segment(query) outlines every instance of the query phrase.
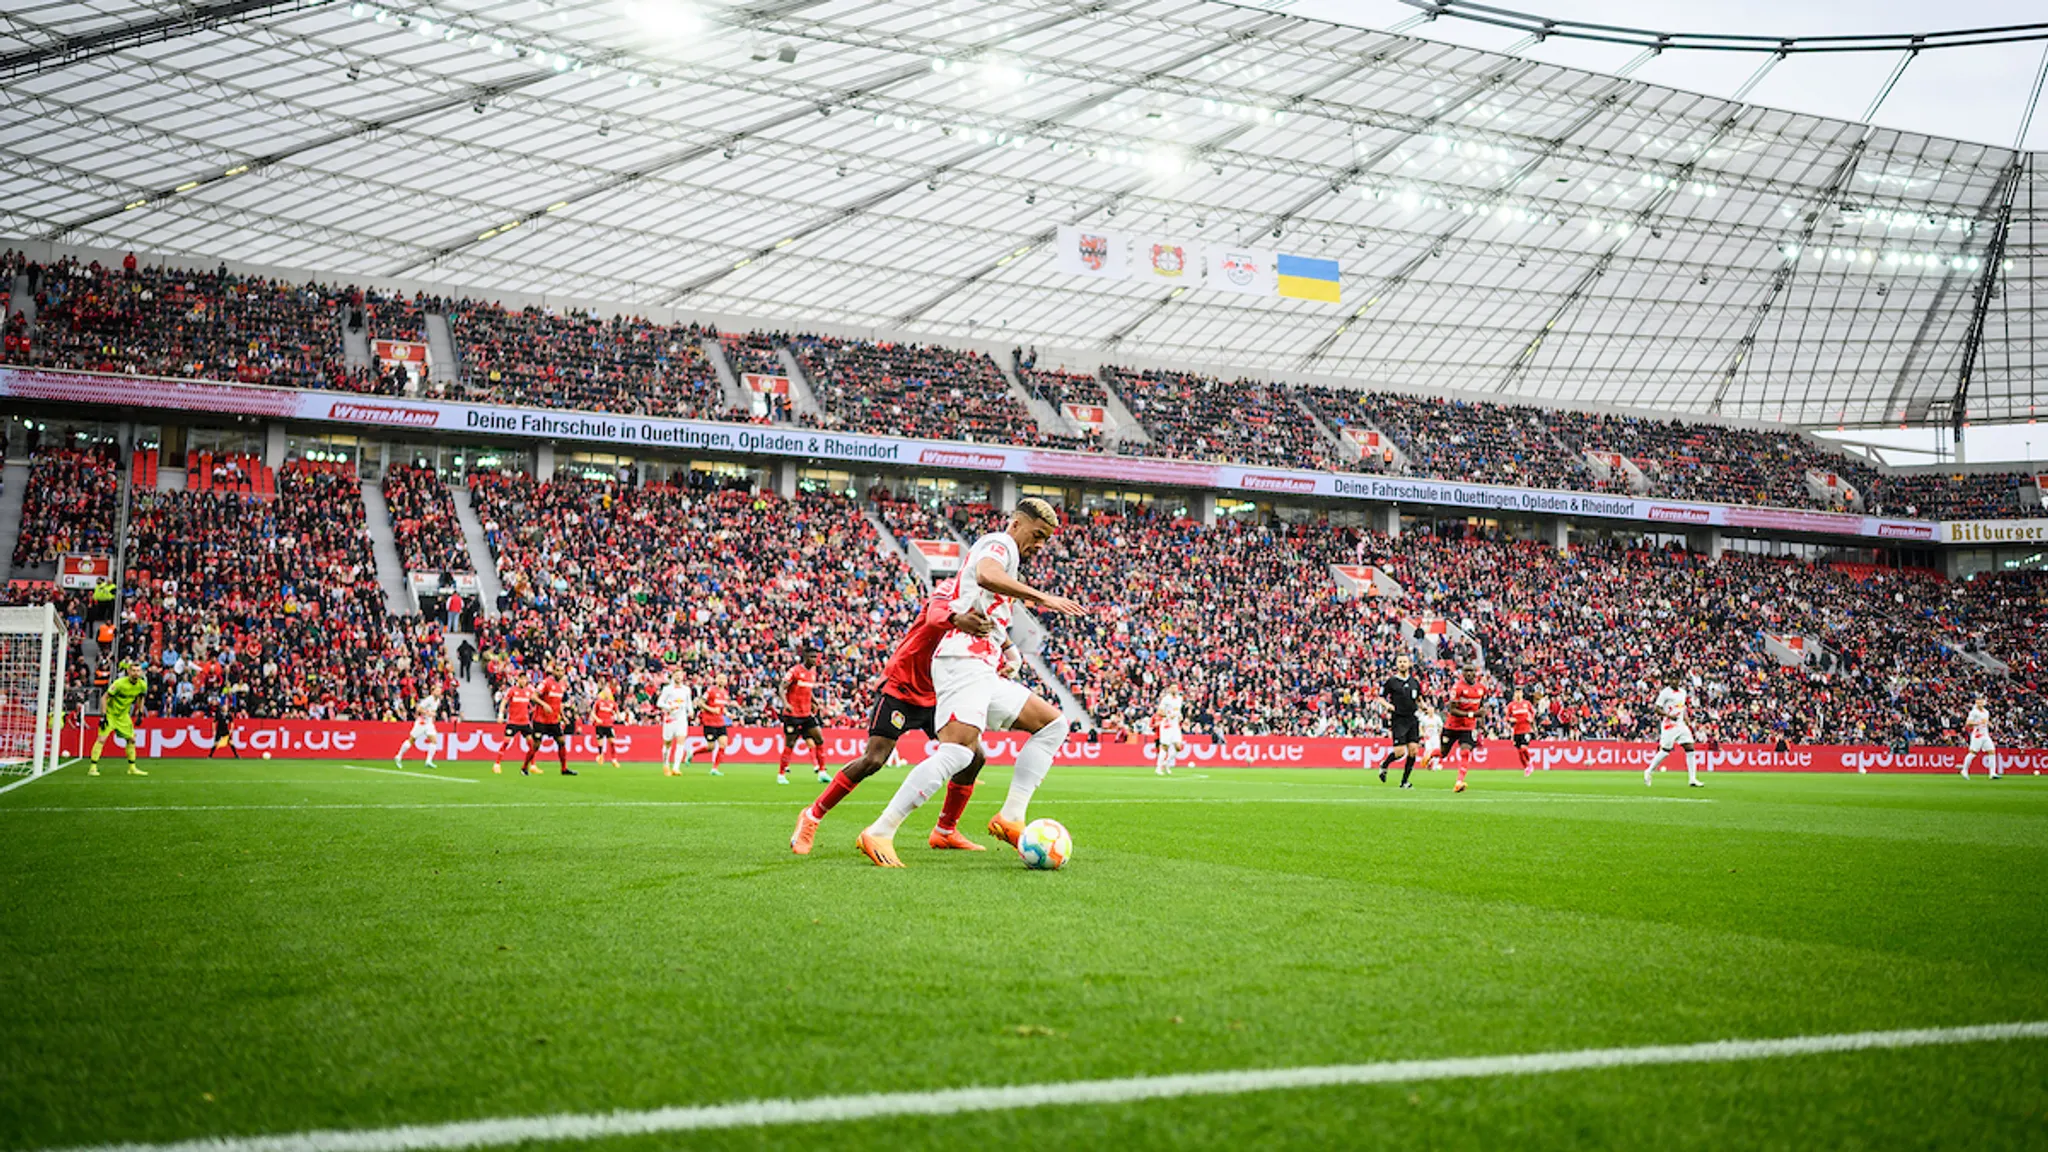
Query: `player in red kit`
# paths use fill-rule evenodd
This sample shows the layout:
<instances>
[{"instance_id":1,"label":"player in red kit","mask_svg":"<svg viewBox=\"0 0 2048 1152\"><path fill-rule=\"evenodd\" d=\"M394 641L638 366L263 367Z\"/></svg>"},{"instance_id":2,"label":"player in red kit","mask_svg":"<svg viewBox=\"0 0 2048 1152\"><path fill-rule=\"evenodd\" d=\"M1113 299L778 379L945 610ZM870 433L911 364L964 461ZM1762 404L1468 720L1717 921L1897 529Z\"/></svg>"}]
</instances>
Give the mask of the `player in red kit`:
<instances>
[{"instance_id":1,"label":"player in red kit","mask_svg":"<svg viewBox=\"0 0 2048 1152\"><path fill-rule=\"evenodd\" d=\"M494 774L500 774L505 750L516 738L523 746L530 747L532 742L531 725L532 689L522 673L514 672L512 681L500 692L500 720L504 727L504 739L497 751L492 770Z\"/></svg>"},{"instance_id":2,"label":"player in red kit","mask_svg":"<svg viewBox=\"0 0 2048 1152\"><path fill-rule=\"evenodd\" d=\"M522 774L540 772L532 766L542 740L546 739L554 743L562 775L577 775L567 764L567 740L564 729L564 704L565 688L559 676L559 666L550 665L535 691L533 702L533 733L522 769Z\"/></svg>"},{"instance_id":3,"label":"player in red kit","mask_svg":"<svg viewBox=\"0 0 2048 1152\"><path fill-rule=\"evenodd\" d=\"M600 689L592 706L591 715L593 734L598 740L597 762L601 764L609 757L613 767L619 767L616 751L615 725L617 714L617 706L611 687L607 685Z\"/></svg>"},{"instance_id":4,"label":"player in red kit","mask_svg":"<svg viewBox=\"0 0 2048 1152\"><path fill-rule=\"evenodd\" d=\"M729 730L726 712L729 702L726 689L727 677L721 673L708 687L696 705L703 729L703 737L713 752L709 775L722 776L722 756L729 743Z\"/></svg>"},{"instance_id":5,"label":"player in red kit","mask_svg":"<svg viewBox=\"0 0 2048 1152\"><path fill-rule=\"evenodd\" d=\"M936 694L931 675L931 660L941 639L955 629L975 636L986 635L992 625L978 610L955 614L951 603L957 595L957 581L948 579L933 591L909 632L902 639L884 668L884 678L870 718L868 743L861 756L843 767L816 801L801 812L790 845L796 854L809 854L821 819L860 783L886 766L901 737L911 729L935 736ZM985 847L966 838L957 828L985 759L979 748L971 764L948 783L941 814L928 843L934 848L980 851Z\"/></svg>"},{"instance_id":6,"label":"player in red kit","mask_svg":"<svg viewBox=\"0 0 2048 1152\"><path fill-rule=\"evenodd\" d=\"M1479 681L1477 667L1468 665L1461 670L1459 682L1452 688L1445 723L1446 758L1457 764L1457 777L1453 792L1463 792L1466 788L1466 776L1473 755L1477 750L1477 725L1488 691Z\"/></svg>"},{"instance_id":7,"label":"player in red kit","mask_svg":"<svg viewBox=\"0 0 2048 1152\"><path fill-rule=\"evenodd\" d=\"M1526 778L1533 773L1533 763L1530 750L1535 712L1533 705L1526 699L1523 689L1518 686L1514 689L1513 697L1506 710L1515 747Z\"/></svg>"},{"instance_id":8,"label":"player in red kit","mask_svg":"<svg viewBox=\"0 0 2048 1152\"><path fill-rule=\"evenodd\" d=\"M801 662L785 672L781 684L780 716L783 729L783 745L778 770L778 784L789 784L788 771L795 744L799 741L809 742L818 780L824 782L831 780L825 769L822 728L815 714L814 697L821 654L816 648L805 650Z\"/></svg>"}]
</instances>

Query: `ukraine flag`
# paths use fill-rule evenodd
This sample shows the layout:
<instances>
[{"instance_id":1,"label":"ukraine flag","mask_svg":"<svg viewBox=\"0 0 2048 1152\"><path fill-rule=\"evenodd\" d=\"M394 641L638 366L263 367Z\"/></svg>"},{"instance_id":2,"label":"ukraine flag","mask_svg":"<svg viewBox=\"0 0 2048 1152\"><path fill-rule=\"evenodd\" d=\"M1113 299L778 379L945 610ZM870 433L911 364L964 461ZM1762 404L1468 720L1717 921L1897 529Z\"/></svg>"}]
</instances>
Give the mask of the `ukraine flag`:
<instances>
[{"instance_id":1,"label":"ukraine flag","mask_svg":"<svg viewBox=\"0 0 2048 1152\"><path fill-rule=\"evenodd\" d=\"M1339 267L1337 261L1279 254L1277 258L1278 295L1284 297L1331 302L1340 302Z\"/></svg>"}]
</instances>

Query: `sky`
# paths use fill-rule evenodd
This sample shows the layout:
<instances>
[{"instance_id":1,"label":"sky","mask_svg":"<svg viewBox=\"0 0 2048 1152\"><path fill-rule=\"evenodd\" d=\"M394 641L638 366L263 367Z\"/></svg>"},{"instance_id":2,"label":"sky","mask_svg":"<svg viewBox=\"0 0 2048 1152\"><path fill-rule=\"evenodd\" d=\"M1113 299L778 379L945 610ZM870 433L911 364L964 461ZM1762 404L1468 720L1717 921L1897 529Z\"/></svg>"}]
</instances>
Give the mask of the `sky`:
<instances>
[{"instance_id":1,"label":"sky","mask_svg":"<svg viewBox=\"0 0 2048 1152\"><path fill-rule=\"evenodd\" d=\"M1719 0L1709 4L1655 0L1484 0L1487 5L1537 16L1661 31L1783 36L1918 33L2048 21L2048 4L2040 0L1948 0L1942 4L1904 0ZM2012 147L2047 41L1928 51L1912 62L1872 121L1886 127ZM1887 52L1791 56L1778 64L1748 97L1753 104L1859 121L1902 54ZM1762 54L1672 51L1639 67L1630 77L1653 83L1722 97L1731 96L1766 58ZM1418 10L1397 0L1269 0L1261 5L1304 16L1382 30L1416 15ZM1557 39L1516 51L1516 55L1608 74L1622 67L1640 51L1629 46ZM1445 17L1407 30L1428 39L1502 52L1524 36L1517 31ZM2037 112L2024 146L2048 151L2048 111Z\"/></svg>"}]
</instances>

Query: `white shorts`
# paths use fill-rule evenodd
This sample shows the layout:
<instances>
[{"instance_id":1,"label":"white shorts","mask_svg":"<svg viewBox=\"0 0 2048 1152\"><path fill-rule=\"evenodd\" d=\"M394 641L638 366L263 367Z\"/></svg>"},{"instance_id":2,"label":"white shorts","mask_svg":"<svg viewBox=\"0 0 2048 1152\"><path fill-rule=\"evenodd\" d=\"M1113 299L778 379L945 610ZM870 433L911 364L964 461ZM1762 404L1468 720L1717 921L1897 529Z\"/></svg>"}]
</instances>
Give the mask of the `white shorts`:
<instances>
[{"instance_id":1,"label":"white shorts","mask_svg":"<svg viewBox=\"0 0 2048 1152\"><path fill-rule=\"evenodd\" d=\"M1697 743L1688 723L1681 722L1665 722L1662 727L1659 744L1660 750L1668 751L1677 745Z\"/></svg>"},{"instance_id":2,"label":"white shorts","mask_svg":"<svg viewBox=\"0 0 2048 1152\"><path fill-rule=\"evenodd\" d=\"M1173 746L1179 746L1183 744L1182 732L1179 727L1163 727L1158 730L1156 741L1161 744Z\"/></svg>"},{"instance_id":3,"label":"white shorts","mask_svg":"<svg viewBox=\"0 0 2048 1152\"><path fill-rule=\"evenodd\" d=\"M1441 745L1441 736L1424 737L1420 742L1423 753L1427 755L1440 755L1442 750Z\"/></svg>"},{"instance_id":4,"label":"white shorts","mask_svg":"<svg viewBox=\"0 0 2048 1152\"><path fill-rule=\"evenodd\" d=\"M1996 748L1992 739L1987 735L1973 736L1969 742L1968 751L1981 754L1996 752Z\"/></svg>"},{"instance_id":5,"label":"white shorts","mask_svg":"<svg viewBox=\"0 0 2048 1152\"><path fill-rule=\"evenodd\" d=\"M410 738L415 746L424 748L437 746L441 740L436 728L429 722L418 720L411 729Z\"/></svg>"},{"instance_id":6,"label":"white shorts","mask_svg":"<svg viewBox=\"0 0 2048 1152\"><path fill-rule=\"evenodd\" d=\"M689 724L687 720L669 720L663 722L661 739L665 742L671 742L687 739L689 732Z\"/></svg>"},{"instance_id":7,"label":"white shorts","mask_svg":"<svg viewBox=\"0 0 2048 1152\"><path fill-rule=\"evenodd\" d=\"M933 660L932 670L936 699L933 724L940 729L953 720L968 723L983 731L1010 729L1033 693L1021 683L1002 677L994 667L977 659L957 657L938 657Z\"/></svg>"}]
</instances>

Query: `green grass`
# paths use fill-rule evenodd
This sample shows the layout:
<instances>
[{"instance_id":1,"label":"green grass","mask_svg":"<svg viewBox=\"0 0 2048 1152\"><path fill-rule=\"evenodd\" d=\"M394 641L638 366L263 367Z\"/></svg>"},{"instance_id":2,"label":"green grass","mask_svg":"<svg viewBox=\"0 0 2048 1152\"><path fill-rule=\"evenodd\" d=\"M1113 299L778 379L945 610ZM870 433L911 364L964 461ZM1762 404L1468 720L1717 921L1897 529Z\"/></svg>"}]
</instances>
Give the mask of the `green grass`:
<instances>
[{"instance_id":1,"label":"green grass","mask_svg":"<svg viewBox=\"0 0 2048 1152\"><path fill-rule=\"evenodd\" d=\"M1029 873L1010 852L932 853L921 847L935 804L899 836L907 870L873 870L850 844L901 776L891 771L833 814L811 859L785 850L795 811L818 786L774 787L768 768L665 780L649 765L525 779L470 763L441 770L462 784L298 762L161 761L133 777L73 767L0 798L0 1150L863 1092L2048 1019L2048 782L1724 773L1693 794L1673 772L1646 790L1634 773L1481 774L1463 797L1437 772L1402 794L1360 772L1214 770L1161 780L1142 770L1057 769L1033 807L1073 829L1077 855L1063 873ZM2024 1043L1301 1092L610 1141L616 1147L963 1147L1021 1140L1052 1147L1679 1146L2048 1146L2048 1042ZM1008 779L991 769L964 825L978 838Z\"/></svg>"}]
</instances>

